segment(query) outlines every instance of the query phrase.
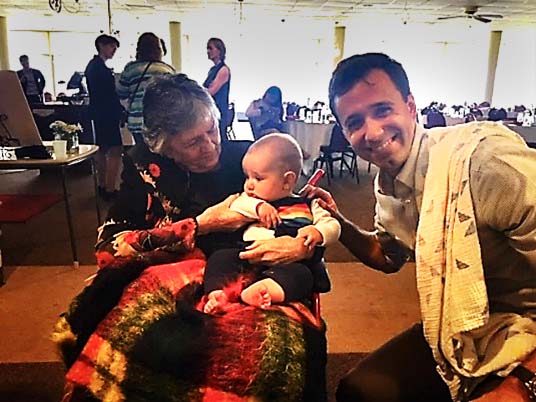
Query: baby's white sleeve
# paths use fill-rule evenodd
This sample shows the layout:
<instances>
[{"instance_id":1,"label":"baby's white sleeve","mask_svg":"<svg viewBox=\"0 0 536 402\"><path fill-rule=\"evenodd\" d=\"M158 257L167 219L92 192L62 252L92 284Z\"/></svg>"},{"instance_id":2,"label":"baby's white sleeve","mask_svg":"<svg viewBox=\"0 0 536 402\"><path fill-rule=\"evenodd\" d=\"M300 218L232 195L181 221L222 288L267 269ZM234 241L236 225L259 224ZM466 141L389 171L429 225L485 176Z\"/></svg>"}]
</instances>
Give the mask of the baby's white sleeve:
<instances>
[{"instance_id":1,"label":"baby's white sleeve","mask_svg":"<svg viewBox=\"0 0 536 402\"><path fill-rule=\"evenodd\" d=\"M330 213L319 205L318 200L314 199L311 204L311 210L313 214L313 224L316 229L321 233L323 238L323 242L320 246L327 246L332 244L338 241L341 232L341 228L340 223L336 219L332 217Z\"/></svg>"},{"instance_id":2,"label":"baby's white sleeve","mask_svg":"<svg viewBox=\"0 0 536 402\"><path fill-rule=\"evenodd\" d=\"M259 218L257 211L258 206L265 201L249 196L245 193L243 193L231 204L230 209L243 215L249 218L255 219Z\"/></svg>"}]
</instances>

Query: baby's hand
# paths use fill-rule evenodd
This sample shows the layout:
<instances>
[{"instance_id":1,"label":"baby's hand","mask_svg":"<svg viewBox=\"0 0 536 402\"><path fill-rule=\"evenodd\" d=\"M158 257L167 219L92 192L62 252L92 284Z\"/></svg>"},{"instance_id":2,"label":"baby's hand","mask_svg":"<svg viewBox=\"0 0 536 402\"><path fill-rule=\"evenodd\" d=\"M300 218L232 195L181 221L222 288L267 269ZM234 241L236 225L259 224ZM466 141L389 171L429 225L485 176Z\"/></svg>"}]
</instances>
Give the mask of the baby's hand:
<instances>
[{"instance_id":1,"label":"baby's hand","mask_svg":"<svg viewBox=\"0 0 536 402\"><path fill-rule=\"evenodd\" d=\"M304 245L310 248L312 248L322 243L323 241L323 237L319 230L312 225L308 225L298 230L298 237L302 237L305 238Z\"/></svg>"},{"instance_id":2,"label":"baby's hand","mask_svg":"<svg viewBox=\"0 0 536 402\"><path fill-rule=\"evenodd\" d=\"M275 207L274 207L266 202L262 202L257 208L257 212L259 216L259 220L265 227L270 228L274 228L281 223L281 219Z\"/></svg>"}]
</instances>

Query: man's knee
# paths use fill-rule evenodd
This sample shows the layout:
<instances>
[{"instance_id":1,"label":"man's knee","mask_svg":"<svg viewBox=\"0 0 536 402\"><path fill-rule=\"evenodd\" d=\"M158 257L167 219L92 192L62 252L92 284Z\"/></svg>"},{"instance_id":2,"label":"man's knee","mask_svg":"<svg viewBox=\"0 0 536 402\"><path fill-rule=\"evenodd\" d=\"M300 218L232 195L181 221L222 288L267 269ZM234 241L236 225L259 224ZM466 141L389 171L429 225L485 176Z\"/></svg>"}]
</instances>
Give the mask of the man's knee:
<instances>
[{"instance_id":1,"label":"man's knee","mask_svg":"<svg viewBox=\"0 0 536 402\"><path fill-rule=\"evenodd\" d=\"M363 401L363 396L360 388L358 382L352 380L351 376L347 375L341 379L338 385L336 392L336 402L356 402Z\"/></svg>"},{"instance_id":2,"label":"man's knee","mask_svg":"<svg viewBox=\"0 0 536 402\"><path fill-rule=\"evenodd\" d=\"M373 370L369 370L364 367L358 366L344 377L340 381L336 393L336 398L337 402L372 402L389 401L391 402L400 400L400 389L395 379L389 377L380 372Z\"/></svg>"}]
</instances>

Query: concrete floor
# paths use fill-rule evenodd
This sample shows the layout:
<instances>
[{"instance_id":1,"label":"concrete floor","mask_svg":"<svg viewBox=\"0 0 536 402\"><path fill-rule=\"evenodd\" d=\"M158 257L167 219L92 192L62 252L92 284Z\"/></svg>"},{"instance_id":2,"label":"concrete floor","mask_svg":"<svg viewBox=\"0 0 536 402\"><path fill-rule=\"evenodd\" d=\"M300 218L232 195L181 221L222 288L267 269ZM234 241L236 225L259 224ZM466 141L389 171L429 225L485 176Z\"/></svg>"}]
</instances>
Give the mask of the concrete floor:
<instances>
[{"instance_id":1,"label":"concrete floor","mask_svg":"<svg viewBox=\"0 0 536 402\"><path fill-rule=\"evenodd\" d=\"M85 279L95 271L93 252L97 224L95 214L93 188L87 167L83 165L72 170L68 184L72 203L76 234L81 266L75 270L72 265L63 202L23 224L2 225L3 236L0 240L8 281L0 290L0 364L28 362L58 362L59 358L49 338L53 324L75 294L83 288ZM321 302L322 313L328 327L328 350L331 355L369 352L419 319L418 302L415 284L414 265L410 264L397 274L387 275L371 270L360 263L340 244L325 252L333 287L330 293L322 295ZM357 185L351 177L336 178L328 189L332 192L344 214L363 227L371 228L373 211L372 182L374 171L367 173L365 163L360 162L361 183ZM22 171L0 174L0 187L3 193L26 193L61 192L60 184L52 174L41 174L37 171Z\"/></svg>"}]
</instances>

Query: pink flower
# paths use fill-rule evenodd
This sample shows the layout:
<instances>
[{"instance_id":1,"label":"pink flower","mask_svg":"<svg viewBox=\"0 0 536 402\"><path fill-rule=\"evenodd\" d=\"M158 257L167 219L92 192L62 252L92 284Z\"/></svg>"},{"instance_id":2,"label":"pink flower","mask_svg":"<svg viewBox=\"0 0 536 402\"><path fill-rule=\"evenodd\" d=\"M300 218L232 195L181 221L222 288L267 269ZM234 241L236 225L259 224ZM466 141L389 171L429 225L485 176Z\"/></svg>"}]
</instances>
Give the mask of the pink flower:
<instances>
[{"instance_id":1,"label":"pink flower","mask_svg":"<svg viewBox=\"0 0 536 402\"><path fill-rule=\"evenodd\" d=\"M149 172L153 177L157 178L159 177L161 173L160 168L157 164L153 163L150 163L148 167Z\"/></svg>"}]
</instances>

